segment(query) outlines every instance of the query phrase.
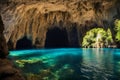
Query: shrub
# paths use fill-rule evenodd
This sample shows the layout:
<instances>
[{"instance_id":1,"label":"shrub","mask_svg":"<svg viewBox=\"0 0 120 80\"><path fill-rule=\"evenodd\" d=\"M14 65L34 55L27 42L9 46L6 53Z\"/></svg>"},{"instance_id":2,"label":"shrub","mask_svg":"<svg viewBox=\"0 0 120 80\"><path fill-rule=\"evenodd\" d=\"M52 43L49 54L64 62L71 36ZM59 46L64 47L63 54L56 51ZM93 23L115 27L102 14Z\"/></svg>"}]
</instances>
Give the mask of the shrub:
<instances>
[{"instance_id":1,"label":"shrub","mask_svg":"<svg viewBox=\"0 0 120 80\"><path fill-rule=\"evenodd\" d=\"M120 41L120 20L118 19L116 19L115 22L115 26L116 36L115 37L117 41Z\"/></svg>"},{"instance_id":2,"label":"shrub","mask_svg":"<svg viewBox=\"0 0 120 80\"><path fill-rule=\"evenodd\" d=\"M84 47L107 47L113 42L112 35L110 30L109 28L106 32L104 29L100 28L95 28L87 32L83 39L82 46ZM99 45L100 46L98 46L98 45Z\"/></svg>"}]
</instances>

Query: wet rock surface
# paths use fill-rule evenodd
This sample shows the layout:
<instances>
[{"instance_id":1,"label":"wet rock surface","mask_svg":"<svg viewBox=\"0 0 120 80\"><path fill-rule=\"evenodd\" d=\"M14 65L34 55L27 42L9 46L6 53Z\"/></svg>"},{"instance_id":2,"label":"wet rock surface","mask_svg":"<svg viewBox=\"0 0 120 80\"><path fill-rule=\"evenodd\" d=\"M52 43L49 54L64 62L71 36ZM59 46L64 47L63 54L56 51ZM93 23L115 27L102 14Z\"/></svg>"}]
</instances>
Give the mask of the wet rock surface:
<instances>
[{"instance_id":1,"label":"wet rock surface","mask_svg":"<svg viewBox=\"0 0 120 80\"><path fill-rule=\"evenodd\" d=\"M4 35L3 32L4 28L1 16L0 17L0 58L5 58L8 54L8 50L5 38L4 39Z\"/></svg>"},{"instance_id":2,"label":"wet rock surface","mask_svg":"<svg viewBox=\"0 0 120 80\"><path fill-rule=\"evenodd\" d=\"M12 62L10 60L6 59L0 59L0 64L1 62L0 67L0 80L25 80L23 76L22 76L20 71L18 69L14 68Z\"/></svg>"},{"instance_id":3,"label":"wet rock surface","mask_svg":"<svg viewBox=\"0 0 120 80\"><path fill-rule=\"evenodd\" d=\"M6 41L3 34L4 27L1 16L0 17L0 80L24 80L24 79L19 70L15 68L14 67L13 63L9 60L7 58L8 54L9 54L7 46Z\"/></svg>"}]
</instances>

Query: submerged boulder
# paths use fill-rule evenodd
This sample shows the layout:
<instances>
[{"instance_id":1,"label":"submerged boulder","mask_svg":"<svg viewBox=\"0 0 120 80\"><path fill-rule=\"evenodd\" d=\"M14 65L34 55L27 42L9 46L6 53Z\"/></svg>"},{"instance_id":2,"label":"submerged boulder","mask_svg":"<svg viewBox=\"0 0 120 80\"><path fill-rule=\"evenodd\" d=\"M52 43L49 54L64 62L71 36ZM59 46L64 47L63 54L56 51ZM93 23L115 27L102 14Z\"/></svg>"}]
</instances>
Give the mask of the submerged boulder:
<instances>
[{"instance_id":1,"label":"submerged boulder","mask_svg":"<svg viewBox=\"0 0 120 80\"><path fill-rule=\"evenodd\" d=\"M10 60L6 59L0 59L0 64L1 62L0 67L0 80L25 80L23 76L21 74L20 70L17 69L13 67L13 64Z\"/></svg>"}]
</instances>

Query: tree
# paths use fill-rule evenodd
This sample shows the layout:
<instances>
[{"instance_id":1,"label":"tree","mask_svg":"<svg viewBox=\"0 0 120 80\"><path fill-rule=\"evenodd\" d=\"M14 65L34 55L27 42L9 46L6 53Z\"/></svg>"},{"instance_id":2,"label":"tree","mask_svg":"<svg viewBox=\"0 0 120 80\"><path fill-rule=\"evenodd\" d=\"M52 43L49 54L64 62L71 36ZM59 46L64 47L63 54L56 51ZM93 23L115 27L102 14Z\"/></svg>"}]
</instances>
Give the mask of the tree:
<instances>
[{"instance_id":1,"label":"tree","mask_svg":"<svg viewBox=\"0 0 120 80\"><path fill-rule=\"evenodd\" d=\"M104 29L100 28L95 28L87 32L84 38L83 39L82 46L85 47L107 47L113 42L112 35L110 30L109 28L106 32Z\"/></svg>"},{"instance_id":2,"label":"tree","mask_svg":"<svg viewBox=\"0 0 120 80\"><path fill-rule=\"evenodd\" d=\"M116 19L115 22L115 26L116 36L115 37L117 41L120 41L120 20L118 19Z\"/></svg>"}]
</instances>

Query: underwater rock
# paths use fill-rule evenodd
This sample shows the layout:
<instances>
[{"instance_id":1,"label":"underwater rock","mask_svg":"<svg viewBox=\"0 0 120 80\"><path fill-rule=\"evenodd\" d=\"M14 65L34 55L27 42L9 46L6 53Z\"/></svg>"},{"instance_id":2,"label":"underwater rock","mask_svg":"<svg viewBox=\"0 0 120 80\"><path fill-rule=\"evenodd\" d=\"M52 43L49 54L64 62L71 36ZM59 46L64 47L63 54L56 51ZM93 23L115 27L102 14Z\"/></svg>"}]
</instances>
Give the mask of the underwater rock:
<instances>
[{"instance_id":1,"label":"underwater rock","mask_svg":"<svg viewBox=\"0 0 120 80\"><path fill-rule=\"evenodd\" d=\"M23 76L22 76L20 71L17 69L13 67L13 65L10 60L6 59L0 59L0 64L1 62L0 67L0 80L25 80Z\"/></svg>"}]
</instances>

